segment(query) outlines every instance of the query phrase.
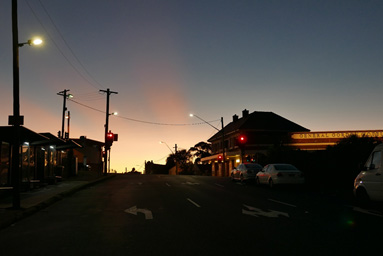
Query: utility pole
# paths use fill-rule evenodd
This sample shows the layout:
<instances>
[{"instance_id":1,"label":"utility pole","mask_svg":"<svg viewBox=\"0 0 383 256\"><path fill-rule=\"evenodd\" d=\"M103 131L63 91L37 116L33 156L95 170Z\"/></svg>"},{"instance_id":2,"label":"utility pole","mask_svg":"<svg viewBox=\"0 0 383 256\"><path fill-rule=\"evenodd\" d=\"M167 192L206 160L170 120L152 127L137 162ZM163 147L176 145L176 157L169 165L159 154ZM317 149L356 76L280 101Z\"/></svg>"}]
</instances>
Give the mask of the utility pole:
<instances>
[{"instance_id":1,"label":"utility pole","mask_svg":"<svg viewBox=\"0 0 383 256\"><path fill-rule=\"evenodd\" d=\"M226 156L225 158L225 146L224 141L225 143L224 136L225 138L224 130L224 126L223 117L221 117L221 122L222 130L221 128L222 134L222 154L223 156L222 161L223 165L222 166L222 170L223 176L226 176L226 168L225 164L226 166L225 160Z\"/></svg>"},{"instance_id":2,"label":"utility pole","mask_svg":"<svg viewBox=\"0 0 383 256\"><path fill-rule=\"evenodd\" d=\"M178 173L178 160L177 149L177 145L176 143L174 149L175 147L175 156L176 166L176 170L175 175L179 174Z\"/></svg>"},{"instance_id":3,"label":"utility pole","mask_svg":"<svg viewBox=\"0 0 383 256\"><path fill-rule=\"evenodd\" d=\"M105 146L104 165L104 173L105 177L107 175L108 163L108 151L110 148L111 147L107 145L107 135L109 128L109 99L111 94L118 94L118 92L110 91L110 89L108 87L107 90L98 90L107 94L106 109L106 113L105 132L104 136L105 140Z\"/></svg>"},{"instance_id":4,"label":"utility pole","mask_svg":"<svg viewBox=\"0 0 383 256\"><path fill-rule=\"evenodd\" d=\"M67 118L68 119L67 122L67 131L68 139L67 137L68 141L70 137L69 133L70 135L70 111L68 111Z\"/></svg>"},{"instance_id":5,"label":"utility pole","mask_svg":"<svg viewBox=\"0 0 383 256\"><path fill-rule=\"evenodd\" d=\"M15 131L14 138L12 145L12 162L11 169L12 175L13 197L13 209L19 209L20 207L20 151L19 153L20 145L20 127L24 123L23 116L20 116L20 101L19 96L20 92L19 87L19 54L18 31L17 0L12 0L12 36L13 42L12 46L13 52L13 116L9 116L9 125L13 125Z\"/></svg>"},{"instance_id":6,"label":"utility pole","mask_svg":"<svg viewBox=\"0 0 383 256\"><path fill-rule=\"evenodd\" d=\"M67 96L68 98L70 94L67 95L67 92L71 90L67 89L64 90L56 94L63 97L63 104L62 121L62 127L60 137L63 138L64 138L64 131L65 133L64 129L65 115L66 110L67 110L66 106L66 102Z\"/></svg>"}]
</instances>

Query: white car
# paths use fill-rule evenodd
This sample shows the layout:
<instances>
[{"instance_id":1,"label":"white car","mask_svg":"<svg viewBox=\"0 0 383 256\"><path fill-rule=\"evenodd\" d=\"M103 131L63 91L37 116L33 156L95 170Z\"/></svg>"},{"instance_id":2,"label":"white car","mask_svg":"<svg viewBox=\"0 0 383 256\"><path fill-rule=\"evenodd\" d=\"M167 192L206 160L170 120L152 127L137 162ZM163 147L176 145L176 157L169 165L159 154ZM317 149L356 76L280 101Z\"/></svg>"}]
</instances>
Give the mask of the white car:
<instances>
[{"instance_id":1,"label":"white car","mask_svg":"<svg viewBox=\"0 0 383 256\"><path fill-rule=\"evenodd\" d=\"M258 172L256 176L256 184L266 184L272 187L278 184L305 184L305 179L303 173L294 166L290 164L269 164L264 167L261 172Z\"/></svg>"},{"instance_id":2,"label":"white car","mask_svg":"<svg viewBox=\"0 0 383 256\"><path fill-rule=\"evenodd\" d=\"M381 145L376 146L373 151L370 155L362 171L359 173L354 182L354 193L356 198L359 202L374 201L383 201L383 166L382 162L383 160L382 156L383 152L383 144L379 144Z\"/></svg>"},{"instance_id":3,"label":"white car","mask_svg":"<svg viewBox=\"0 0 383 256\"><path fill-rule=\"evenodd\" d=\"M251 180L255 181L256 174L262 170L262 166L258 164L254 163L242 163L232 170L230 176L233 181L236 180L238 180L242 182L244 181Z\"/></svg>"}]
</instances>

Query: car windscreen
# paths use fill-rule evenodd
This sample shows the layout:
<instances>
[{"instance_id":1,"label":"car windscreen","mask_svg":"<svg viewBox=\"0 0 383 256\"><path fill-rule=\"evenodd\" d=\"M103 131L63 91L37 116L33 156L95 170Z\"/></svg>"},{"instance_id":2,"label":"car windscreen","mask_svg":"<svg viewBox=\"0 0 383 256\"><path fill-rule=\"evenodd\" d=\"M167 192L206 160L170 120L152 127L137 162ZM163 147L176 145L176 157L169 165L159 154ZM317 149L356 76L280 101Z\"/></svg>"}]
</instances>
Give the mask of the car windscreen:
<instances>
[{"instance_id":1,"label":"car windscreen","mask_svg":"<svg viewBox=\"0 0 383 256\"><path fill-rule=\"evenodd\" d=\"M262 166L258 164L245 164L246 168L249 170L261 170L262 168Z\"/></svg>"},{"instance_id":2,"label":"car windscreen","mask_svg":"<svg viewBox=\"0 0 383 256\"><path fill-rule=\"evenodd\" d=\"M292 165L276 165L274 166L276 170L281 171L297 170L297 168Z\"/></svg>"}]
</instances>

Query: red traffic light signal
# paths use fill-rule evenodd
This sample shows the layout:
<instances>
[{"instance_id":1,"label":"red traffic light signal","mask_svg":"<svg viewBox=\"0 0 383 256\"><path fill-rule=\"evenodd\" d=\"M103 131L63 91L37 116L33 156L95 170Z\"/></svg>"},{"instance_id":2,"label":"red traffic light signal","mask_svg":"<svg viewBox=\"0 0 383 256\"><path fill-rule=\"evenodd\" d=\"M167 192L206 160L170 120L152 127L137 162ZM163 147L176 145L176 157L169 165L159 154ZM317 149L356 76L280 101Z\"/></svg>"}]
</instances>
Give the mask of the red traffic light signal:
<instances>
[{"instance_id":1,"label":"red traffic light signal","mask_svg":"<svg viewBox=\"0 0 383 256\"><path fill-rule=\"evenodd\" d=\"M106 148L108 149L112 146L114 139L114 135L110 130L106 135Z\"/></svg>"},{"instance_id":2,"label":"red traffic light signal","mask_svg":"<svg viewBox=\"0 0 383 256\"><path fill-rule=\"evenodd\" d=\"M240 135L238 139L239 143L243 145L244 144L247 142L247 137L244 135Z\"/></svg>"},{"instance_id":3,"label":"red traffic light signal","mask_svg":"<svg viewBox=\"0 0 383 256\"><path fill-rule=\"evenodd\" d=\"M219 161L217 162L222 162L223 158L223 156L222 155L218 155L217 160Z\"/></svg>"}]
</instances>

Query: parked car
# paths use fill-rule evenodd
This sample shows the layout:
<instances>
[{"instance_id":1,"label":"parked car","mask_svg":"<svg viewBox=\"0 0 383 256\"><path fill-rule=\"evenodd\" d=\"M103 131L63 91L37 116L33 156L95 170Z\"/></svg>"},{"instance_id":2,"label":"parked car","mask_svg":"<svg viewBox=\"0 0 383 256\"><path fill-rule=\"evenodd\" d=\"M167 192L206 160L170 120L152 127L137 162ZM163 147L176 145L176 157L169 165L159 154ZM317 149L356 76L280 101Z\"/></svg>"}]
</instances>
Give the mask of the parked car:
<instances>
[{"instance_id":1,"label":"parked car","mask_svg":"<svg viewBox=\"0 0 383 256\"><path fill-rule=\"evenodd\" d=\"M239 180L242 182L244 181L255 180L256 174L260 171L262 170L262 166L260 164L254 163L242 163L232 170L230 176L232 180Z\"/></svg>"},{"instance_id":2,"label":"parked car","mask_svg":"<svg viewBox=\"0 0 383 256\"><path fill-rule=\"evenodd\" d=\"M266 184L273 188L277 184L305 184L305 179L303 173L294 166L290 164L280 163L282 164L270 164L265 166L261 171L257 173L256 178L256 184Z\"/></svg>"},{"instance_id":3,"label":"parked car","mask_svg":"<svg viewBox=\"0 0 383 256\"><path fill-rule=\"evenodd\" d=\"M383 144L379 144L381 145L376 146L370 155L361 172L357 176L354 181L354 193L356 198L359 202L374 201L383 201L383 167L382 160Z\"/></svg>"}]
</instances>

